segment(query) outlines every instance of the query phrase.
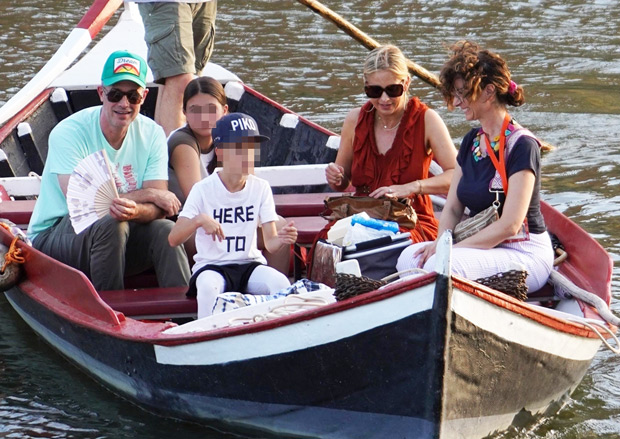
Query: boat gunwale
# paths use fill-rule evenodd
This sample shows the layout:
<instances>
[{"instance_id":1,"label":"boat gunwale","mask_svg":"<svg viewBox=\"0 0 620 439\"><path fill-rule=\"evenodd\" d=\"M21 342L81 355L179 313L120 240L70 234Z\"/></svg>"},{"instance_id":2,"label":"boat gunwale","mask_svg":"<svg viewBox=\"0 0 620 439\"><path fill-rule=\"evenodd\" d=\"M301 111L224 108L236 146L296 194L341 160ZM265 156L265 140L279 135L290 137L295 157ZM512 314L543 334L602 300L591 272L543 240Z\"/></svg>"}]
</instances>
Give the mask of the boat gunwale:
<instances>
[{"instance_id":1,"label":"boat gunwale","mask_svg":"<svg viewBox=\"0 0 620 439\"><path fill-rule=\"evenodd\" d=\"M437 278L437 273L432 272L408 281L400 282L387 286L382 289L309 310L295 313L275 319L246 325L235 326L182 334L165 334L164 330L178 326L172 323L152 322L145 322L128 317L112 308L100 298L99 294L94 291L99 306L106 308L118 318L119 324L113 324L109 321L102 320L74 307L69 303L58 296L49 292L42 286L32 280L26 280L21 282L16 286L22 293L27 295L33 300L65 319L77 325L122 339L165 345L174 345L206 341L260 332L325 316L372 303L388 299L416 288L430 284ZM33 253L29 257L45 257L37 250ZM61 263L50 258L55 263ZM88 286L85 280L84 287Z\"/></svg>"},{"instance_id":2,"label":"boat gunwale","mask_svg":"<svg viewBox=\"0 0 620 439\"><path fill-rule=\"evenodd\" d=\"M53 87L49 87L40 92L37 96L11 117L0 127L0 143L4 142L17 126L31 116L41 107L47 102L54 89Z\"/></svg>"},{"instance_id":3,"label":"boat gunwale","mask_svg":"<svg viewBox=\"0 0 620 439\"><path fill-rule=\"evenodd\" d=\"M300 121L312 128L325 134L329 136L340 136L333 132L313 122L285 107L281 104L264 95L256 90L250 87L242 81L241 84L244 88L245 91L251 94L258 99L272 106L280 111L285 114L291 114L299 118Z\"/></svg>"},{"instance_id":4,"label":"boat gunwale","mask_svg":"<svg viewBox=\"0 0 620 439\"><path fill-rule=\"evenodd\" d=\"M95 37L107 23L109 20L123 4L125 0L95 0L81 19L76 26L76 28L85 29L89 32L91 39Z\"/></svg>"},{"instance_id":5,"label":"boat gunwale","mask_svg":"<svg viewBox=\"0 0 620 439\"><path fill-rule=\"evenodd\" d=\"M600 338L597 334L584 324L574 320L565 319L557 315L548 313L542 310L541 307L525 302L519 300L513 297L471 280L456 275L452 275L453 287L490 303L501 308L527 318L543 325L549 328L565 333L588 338ZM612 332L616 332L618 328L608 323L608 326ZM582 310L589 306L578 300ZM605 338L611 338L610 334L606 334ZM602 319L600 324L606 324ZM595 312L594 308L590 308Z\"/></svg>"},{"instance_id":6,"label":"boat gunwale","mask_svg":"<svg viewBox=\"0 0 620 439\"><path fill-rule=\"evenodd\" d=\"M105 307L116 315L119 321L118 325L103 321L73 307L56 296L47 292L43 287L31 281L18 284L20 291L65 319L79 325L101 333L106 333L117 338L167 346L208 341L260 332L326 316L350 309L384 300L429 284L435 281L439 274L432 272L412 279L399 281L377 290L318 308L292 314L275 319L251 324L182 334L167 334L162 331L176 326L168 322L145 322L128 317L113 309L96 294L100 306ZM453 288L457 288L508 311L522 316L558 331L582 337L597 338L596 334L584 324L547 313L532 304L520 301L510 296L456 275L452 275ZM26 287L29 282L33 287ZM42 294L49 296L47 300Z\"/></svg>"}]
</instances>

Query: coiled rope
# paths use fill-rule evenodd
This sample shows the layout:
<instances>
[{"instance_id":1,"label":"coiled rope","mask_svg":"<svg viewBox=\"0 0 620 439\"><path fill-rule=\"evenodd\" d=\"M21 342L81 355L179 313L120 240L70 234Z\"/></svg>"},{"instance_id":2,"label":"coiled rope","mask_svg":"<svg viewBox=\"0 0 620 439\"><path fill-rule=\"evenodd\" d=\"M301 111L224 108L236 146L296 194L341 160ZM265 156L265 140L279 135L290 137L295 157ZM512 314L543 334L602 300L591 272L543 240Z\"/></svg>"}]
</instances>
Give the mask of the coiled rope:
<instances>
[{"instance_id":1,"label":"coiled rope","mask_svg":"<svg viewBox=\"0 0 620 439\"><path fill-rule=\"evenodd\" d=\"M6 291L12 288L18 282L21 275L22 269L21 265L25 262L25 258L22 253L22 249L16 245L19 240L29 243L24 233L16 225L5 219L0 219L0 226L6 229L13 237L12 241L8 249L4 245L0 245L0 249L4 252L3 262L0 268L0 291Z\"/></svg>"},{"instance_id":2,"label":"coiled rope","mask_svg":"<svg viewBox=\"0 0 620 439\"><path fill-rule=\"evenodd\" d=\"M25 263L25 257L22 256L22 249L17 247L17 242L20 238L17 236L15 236L12 241L8 250L4 256L4 262L0 269L0 273L3 275L8 265L12 263L21 264ZM6 227L4 223L0 223L1 224Z\"/></svg>"},{"instance_id":3,"label":"coiled rope","mask_svg":"<svg viewBox=\"0 0 620 439\"><path fill-rule=\"evenodd\" d=\"M246 317L237 317L229 319L229 325L232 326L260 322L274 319L304 310L311 309L327 305L329 302L323 298L315 296L304 297L293 294L286 297L283 304L276 306L268 312Z\"/></svg>"}]
</instances>

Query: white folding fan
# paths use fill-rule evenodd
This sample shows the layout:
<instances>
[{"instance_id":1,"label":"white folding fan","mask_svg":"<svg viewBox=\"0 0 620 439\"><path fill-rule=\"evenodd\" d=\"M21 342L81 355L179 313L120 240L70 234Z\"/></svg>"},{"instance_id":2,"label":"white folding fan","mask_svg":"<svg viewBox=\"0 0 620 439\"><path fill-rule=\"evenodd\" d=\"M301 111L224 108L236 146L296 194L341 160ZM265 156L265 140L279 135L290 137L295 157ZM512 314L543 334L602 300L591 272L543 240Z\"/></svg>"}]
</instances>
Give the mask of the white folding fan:
<instances>
[{"instance_id":1,"label":"white folding fan","mask_svg":"<svg viewBox=\"0 0 620 439\"><path fill-rule=\"evenodd\" d=\"M109 213L109 209L113 199L118 197L114 176L105 150L100 150L82 159L71 175L69 179L66 195L70 219L76 234L80 233L96 221Z\"/></svg>"}]
</instances>

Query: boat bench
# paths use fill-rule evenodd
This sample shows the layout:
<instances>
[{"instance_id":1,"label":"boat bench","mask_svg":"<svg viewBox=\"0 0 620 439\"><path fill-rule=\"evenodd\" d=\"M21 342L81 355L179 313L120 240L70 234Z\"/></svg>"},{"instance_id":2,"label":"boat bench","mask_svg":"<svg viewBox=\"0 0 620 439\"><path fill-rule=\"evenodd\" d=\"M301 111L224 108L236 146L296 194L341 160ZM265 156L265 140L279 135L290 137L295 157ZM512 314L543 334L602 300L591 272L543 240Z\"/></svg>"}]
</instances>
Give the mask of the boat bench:
<instances>
[{"instance_id":1,"label":"boat bench","mask_svg":"<svg viewBox=\"0 0 620 439\"><path fill-rule=\"evenodd\" d=\"M173 317L182 317L195 318L197 313L197 302L195 298L186 297L187 287L181 287L159 288L153 288L114 290L100 291L99 294L103 301L116 311L122 312L125 316L138 319L167 319Z\"/></svg>"},{"instance_id":2,"label":"boat bench","mask_svg":"<svg viewBox=\"0 0 620 439\"><path fill-rule=\"evenodd\" d=\"M294 279L301 279L305 265L304 249L308 249L312 244L316 235L328 222L319 215L324 211L324 197L331 195L326 193L307 193L305 194L275 194L274 198L277 213L289 221L293 221L298 230L298 239L295 245L292 271ZM27 228L36 200L15 200L7 203L0 202L0 218L6 218L25 230ZM143 276L134 283L130 278L126 284L128 288L156 285L156 280L152 279L145 280Z\"/></svg>"},{"instance_id":3,"label":"boat bench","mask_svg":"<svg viewBox=\"0 0 620 439\"><path fill-rule=\"evenodd\" d=\"M0 218L5 218L12 222L21 228L25 229L28 225L36 200L16 200L14 201L4 202L0 201Z\"/></svg>"},{"instance_id":4,"label":"boat bench","mask_svg":"<svg viewBox=\"0 0 620 439\"><path fill-rule=\"evenodd\" d=\"M276 207L276 212L283 217L295 217L318 216L325 210L325 206L324 202L325 198L334 194L326 193L305 193L301 194L274 194L274 200Z\"/></svg>"}]
</instances>

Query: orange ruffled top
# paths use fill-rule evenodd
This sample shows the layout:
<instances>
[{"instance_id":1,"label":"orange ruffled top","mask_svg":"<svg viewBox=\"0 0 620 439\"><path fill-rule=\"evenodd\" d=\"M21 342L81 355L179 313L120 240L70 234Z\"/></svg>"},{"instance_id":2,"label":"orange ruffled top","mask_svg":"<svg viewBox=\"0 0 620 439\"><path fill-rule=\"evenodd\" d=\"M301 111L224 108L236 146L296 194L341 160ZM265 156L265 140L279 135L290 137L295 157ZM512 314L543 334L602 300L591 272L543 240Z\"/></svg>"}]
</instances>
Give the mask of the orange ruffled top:
<instances>
[{"instance_id":1,"label":"orange ruffled top","mask_svg":"<svg viewBox=\"0 0 620 439\"><path fill-rule=\"evenodd\" d=\"M405 184L413 181L428 178L429 169L433 156L427 153L424 142L425 132L424 115L428 107L413 96L408 103L398 128L391 148L384 154L380 154L377 147L374 128L375 112L370 101L361 108L360 115L355 130L355 134L353 143L352 184L356 189L356 195L365 195L382 186L387 186L395 184ZM418 217L418 223L415 229L410 231L415 242L427 241L436 239L438 230L438 222L434 215L432 201L428 195L411 195L412 202Z\"/></svg>"}]
</instances>

